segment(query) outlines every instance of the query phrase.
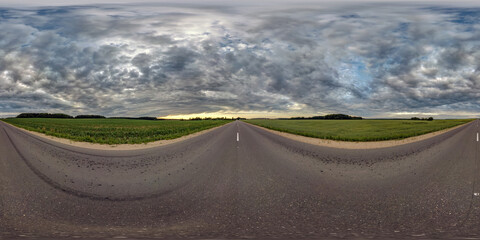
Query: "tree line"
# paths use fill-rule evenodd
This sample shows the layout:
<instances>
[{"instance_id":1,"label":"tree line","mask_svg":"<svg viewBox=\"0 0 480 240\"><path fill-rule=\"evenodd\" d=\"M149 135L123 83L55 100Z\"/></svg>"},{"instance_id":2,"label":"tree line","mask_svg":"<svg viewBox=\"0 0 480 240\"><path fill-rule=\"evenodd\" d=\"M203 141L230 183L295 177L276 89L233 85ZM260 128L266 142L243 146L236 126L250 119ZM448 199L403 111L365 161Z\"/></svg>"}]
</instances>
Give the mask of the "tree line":
<instances>
[{"instance_id":1,"label":"tree line","mask_svg":"<svg viewBox=\"0 0 480 240\"><path fill-rule=\"evenodd\" d=\"M421 120L432 121L435 119L433 117L425 118L412 117L411 120Z\"/></svg>"},{"instance_id":2,"label":"tree line","mask_svg":"<svg viewBox=\"0 0 480 240\"><path fill-rule=\"evenodd\" d=\"M196 117L192 118L187 119L191 121L206 120L246 120L246 118L242 118L238 117L237 118L231 117L233 118L219 117L214 118L210 117L205 117L203 118L199 117ZM183 119L182 119L180 120L185 120Z\"/></svg>"},{"instance_id":3,"label":"tree line","mask_svg":"<svg viewBox=\"0 0 480 240\"><path fill-rule=\"evenodd\" d=\"M329 114L327 115L322 116L304 117L295 117L289 118L293 120L314 119L318 119L323 120L321 119L330 120L341 120L345 119L350 120L360 120L364 118L357 116L352 116L344 114Z\"/></svg>"},{"instance_id":4,"label":"tree line","mask_svg":"<svg viewBox=\"0 0 480 240\"><path fill-rule=\"evenodd\" d=\"M100 115L81 115L73 116L61 113L22 113L18 115L17 114L16 118L54 118L77 119L106 119L107 117ZM144 116L142 117L108 117L108 119L122 119L143 120L166 120L161 118ZM223 117L213 118L209 117L203 118L197 117L195 118L191 118L188 120L230 120L230 119ZM243 118L235 118L238 119L244 120L243 119ZM232 118L232 120L236 119Z\"/></svg>"},{"instance_id":5,"label":"tree line","mask_svg":"<svg viewBox=\"0 0 480 240\"><path fill-rule=\"evenodd\" d=\"M75 117L66 114L60 113L21 113L15 118L73 118Z\"/></svg>"},{"instance_id":6,"label":"tree line","mask_svg":"<svg viewBox=\"0 0 480 240\"><path fill-rule=\"evenodd\" d=\"M106 118L105 116L99 115L80 115L74 116L76 117L67 114L61 113L22 113L18 115L17 114L16 118L57 118L74 119L72 118L79 119L99 119Z\"/></svg>"}]
</instances>

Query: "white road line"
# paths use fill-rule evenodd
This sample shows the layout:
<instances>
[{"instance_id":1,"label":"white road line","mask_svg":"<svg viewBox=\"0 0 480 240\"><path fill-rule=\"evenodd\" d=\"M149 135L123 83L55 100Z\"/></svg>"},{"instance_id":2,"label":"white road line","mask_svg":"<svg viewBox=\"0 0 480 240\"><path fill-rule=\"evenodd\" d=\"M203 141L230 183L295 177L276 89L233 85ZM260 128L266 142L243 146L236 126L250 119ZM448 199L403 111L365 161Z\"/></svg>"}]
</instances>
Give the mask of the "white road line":
<instances>
[{"instance_id":1,"label":"white road line","mask_svg":"<svg viewBox=\"0 0 480 240\"><path fill-rule=\"evenodd\" d=\"M237 131L237 143L239 140L239 133Z\"/></svg>"},{"instance_id":2,"label":"white road line","mask_svg":"<svg viewBox=\"0 0 480 240\"><path fill-rule=\"evenodd\" d=\"M479 140L479 133L477 133L477 143Z\"/></svg>"},{"instance_id":3,"label":"white road line","mask_svg":"<svg viewBox=\"0 0 480 240\"><path fill-rule=\"evenodd\" d=\"M474 196L480 196L480 193L476 192L475 191Z\"/></svg>"}]
</instances>

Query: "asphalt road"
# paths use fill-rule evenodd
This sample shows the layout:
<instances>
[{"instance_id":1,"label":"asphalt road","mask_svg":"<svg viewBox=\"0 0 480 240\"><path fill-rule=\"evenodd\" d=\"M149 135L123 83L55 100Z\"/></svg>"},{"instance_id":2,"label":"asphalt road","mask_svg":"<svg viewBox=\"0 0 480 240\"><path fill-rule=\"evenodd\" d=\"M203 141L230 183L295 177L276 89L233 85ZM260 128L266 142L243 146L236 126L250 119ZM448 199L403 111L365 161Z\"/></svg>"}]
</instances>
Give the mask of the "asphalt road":
<instances>
[{"instance_id":1,"label":"asphalt road","mask_svg":"<svg viewBox=\"0 0 480 240\"><path fill-rule=\"evenodd\" d=\"M131 238L162 237L225 238L315 237L444 238L480 238L480 197L474 194L480 192L479 151L477 137L480 128L478 120L467 125L426 140L396 147L366 150L349 150L315 146L290 140L242 122L237 121L185 141L155 148L131 151L115 151L91 150L64 145L26 133L0 121L0 236L7 238L19 236L54 237L127 237Z\"/></svg>"}]
</instances>

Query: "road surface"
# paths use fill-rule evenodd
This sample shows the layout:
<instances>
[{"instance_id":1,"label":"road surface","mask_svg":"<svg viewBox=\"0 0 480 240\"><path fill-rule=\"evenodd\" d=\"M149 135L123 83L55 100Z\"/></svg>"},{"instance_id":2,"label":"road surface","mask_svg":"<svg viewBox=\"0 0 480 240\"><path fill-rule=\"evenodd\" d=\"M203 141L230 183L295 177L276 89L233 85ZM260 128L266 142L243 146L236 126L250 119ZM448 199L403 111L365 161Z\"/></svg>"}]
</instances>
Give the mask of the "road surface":
<instances>
[{"instance_id":1,"label":"road surface","mask_svg":"<svg viewBox=\"0 0 480 240\"><path fill-rule=\"evenodd\" d=\"M309 237L350 237L409 238L413 237L480 238L480 184L478 136L479 120L426 140L389 148L362 150L348 150L316 146L294 141L239 121L233 122L199 136L170 145L134 151L92 150L65 145L21 131L0 121L0 236L7 238L20 236L51 237L127 237L132 238L157 237L230 238Z\"/></svg>"}]
</instances>

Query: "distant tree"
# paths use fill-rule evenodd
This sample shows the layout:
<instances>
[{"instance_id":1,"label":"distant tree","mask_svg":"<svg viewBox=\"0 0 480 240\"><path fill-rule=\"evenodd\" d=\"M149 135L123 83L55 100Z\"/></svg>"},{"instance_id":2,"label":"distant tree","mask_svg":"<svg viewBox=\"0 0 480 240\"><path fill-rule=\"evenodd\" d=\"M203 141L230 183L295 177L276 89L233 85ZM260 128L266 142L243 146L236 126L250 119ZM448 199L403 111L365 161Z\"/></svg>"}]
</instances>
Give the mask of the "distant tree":
<instances>
[{"instance_id":1,"label":"distant tree","mask_svg":"<svg viewBox=\"0 0 480 240\"><path fill-rule=\"evenodd\" d=\"M412 117L411 120L420 120L420 118L416 117Z\"/></svg>"},{"instance_id":2,"label":"distant tree","mask_svg":"<svg viewBox=\"0 0 480 240\"><path fill-rule=\"evenodd\" d=\"M430 117L426 120L431 121L435 120L434 119L433 117Z\"/></svg>"}]
</instances>

